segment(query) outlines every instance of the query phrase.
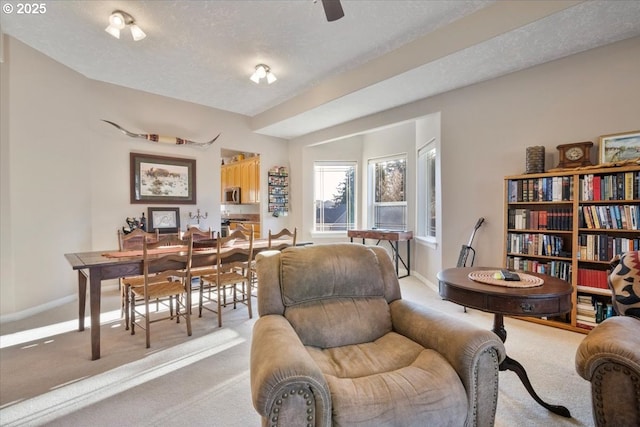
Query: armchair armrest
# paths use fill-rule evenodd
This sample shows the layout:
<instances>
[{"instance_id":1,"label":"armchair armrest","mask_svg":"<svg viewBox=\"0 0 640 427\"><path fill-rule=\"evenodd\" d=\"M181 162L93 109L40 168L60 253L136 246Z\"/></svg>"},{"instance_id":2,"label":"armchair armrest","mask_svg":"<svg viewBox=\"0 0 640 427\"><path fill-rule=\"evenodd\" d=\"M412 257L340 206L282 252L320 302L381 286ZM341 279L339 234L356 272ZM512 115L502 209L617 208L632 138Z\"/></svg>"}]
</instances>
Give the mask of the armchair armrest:
<instances>
[{"instance_id":1,"label":"armchair armrest","mask_svg":"<svg viewBox=\"0 0 640 427\"><path fill-rule=\"evenodd\" d=\"M480 328L470 323L451 316L405 300L396 300L390 304L393 329L425 347L437 351L448 361L458 374L465 388L470 408L474 408L473 419L468 425L494 425L497 402L499 366L507 355L503 342L491 331Z\"/></svg>"},{"instance_id":2,"label":"armchair armrest","mask_svg":"<svg viewBox=\"0 0 640 427\"><path fill-rule=\"evenodd\" d=\"M290 324L284 317L277 315L266 315L257 320L254 326L250 362L251 387L254 407L262 417L263 424L283 426L312 424L318 426L331 426L331 400L328 386L322 373L305 348Z\"/></svg>"},{"instance_id":3,"label":"armchair armrest","mask_svg":"<svg viewBox=\"0 0 640 427\"><path fill-rule=\"evenodd\" d=\"M504 345L497 335L491 331L480 328L470 323L406 300L397 300L390 304L393 327L397 332L412 339L426 348L434 349L445 357L463 379L470 372L470 368L476 355L488 348L495 348L500 362L504 360L506 353Z\"/></svg>"},{"instance_id":4,"label":"armchair armrest","mask_svg":"<svg viewBox=\"0 0 640 427\"><path fill-rule=\"evenodd\" d=\"M579 375L591 383L592 404L594 421L597 426L612 425L627 426L640 425L640 320L630 316L616 316L607 319L594 328L581 343L576 352L575 363L576 370Z\"/></svg>"},{"instance_id":5,"label":"armchair armrest","mask_svg":"<svg viewBox=\"0 0 640 427\"><path fill-rule=\"evenodd\" d=\"M610 362L626 366L640 375L640 320L629 316L615 316L605 320L592 330L581 343L577 351L575 361L578 374L589 381L600 364Z\"/></svg>"}]
</instances>

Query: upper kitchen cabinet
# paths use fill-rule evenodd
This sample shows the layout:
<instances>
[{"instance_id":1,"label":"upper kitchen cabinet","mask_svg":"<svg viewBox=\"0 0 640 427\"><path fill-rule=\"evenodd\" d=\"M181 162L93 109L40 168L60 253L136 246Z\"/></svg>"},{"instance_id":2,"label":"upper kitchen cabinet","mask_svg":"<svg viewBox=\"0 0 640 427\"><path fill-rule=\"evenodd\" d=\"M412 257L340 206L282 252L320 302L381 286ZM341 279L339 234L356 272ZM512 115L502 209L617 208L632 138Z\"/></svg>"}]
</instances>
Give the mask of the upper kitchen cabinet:
<instances>
[{"instance_id":1,"label":"upper kitchen cabinet","mask_svg":"<svg viewBox=\"0 0 640 427\"><path fill-rule=\"evenodd\" d=\"M253 157L238 159L235 161L221 166L221 185L222 203L225 203L225 190L232 188L240 188L240 203L246 204L259 203L260 187L260 156L253 156Z\"/></svg>"},{"instance_id":2,"label":"upper kitchen cabinet","mask_svg":"<svg viewBox=\"0 0 640 427\"><path fill-rule=\"evenodd\" d=\"M257 156L245 160L240 163L241 173L241 197L242 203L259 203L260 183L260 158Z\"/></svg>"}]
</instances>

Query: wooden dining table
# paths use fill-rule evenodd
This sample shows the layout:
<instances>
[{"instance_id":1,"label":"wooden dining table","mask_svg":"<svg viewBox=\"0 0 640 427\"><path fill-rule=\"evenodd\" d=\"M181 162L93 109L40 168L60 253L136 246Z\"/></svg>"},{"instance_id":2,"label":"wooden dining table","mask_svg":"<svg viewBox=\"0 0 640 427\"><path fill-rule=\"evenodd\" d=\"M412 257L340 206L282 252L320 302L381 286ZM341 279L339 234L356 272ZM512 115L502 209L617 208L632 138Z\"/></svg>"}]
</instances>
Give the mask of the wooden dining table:
<instances>
[{"instance_id":1,"label":"wooden dining table","mask_svg":"<svg viewBox=\"0 0 640 427\"><path fill-rule=\"evenodd\" d=\"M87 279L89 283L89 297L91 337L91 359L96 360L101 357L100 336L101 293L102 281L143 274L142 251L133 251L123 252L115 250L90 251L89 252L69 253L64 255L74 270L78 270L78 319L79 323L78 330L82 332L85 328L85 311L87 288ZM213 244L209 247L205 244L199 243L198 245L194 244L192 267L210 266L215 264L217 251ZM256 239L253 246L254 254L269 248L267 239ZM299 242L300 247L311 242ZM235 245L228 248L230 250L241 245ZM163 269L162 265L157 267L158 271Z\"/></svg>"}]
</instances>

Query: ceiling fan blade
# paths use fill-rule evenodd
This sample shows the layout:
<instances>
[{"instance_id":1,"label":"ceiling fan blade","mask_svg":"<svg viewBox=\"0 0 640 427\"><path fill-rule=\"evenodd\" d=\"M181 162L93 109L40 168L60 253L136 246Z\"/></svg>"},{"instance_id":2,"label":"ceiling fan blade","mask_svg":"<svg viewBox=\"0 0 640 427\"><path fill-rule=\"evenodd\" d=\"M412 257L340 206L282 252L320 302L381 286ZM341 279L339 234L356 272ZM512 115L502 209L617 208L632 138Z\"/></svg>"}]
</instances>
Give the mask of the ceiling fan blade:
<instances>
[{"instance_id":1,"label":"ceiling fan blade","mask_svg":"<svg viewBox=\"0 0 640 427\"><path fill-rule=\"evenodd\" d=\"M330 22L337 20L344 17L344 12L341 5L340 0L322 0L323 8L324 8L327 20Z\"/></svg>"}]
</instances>

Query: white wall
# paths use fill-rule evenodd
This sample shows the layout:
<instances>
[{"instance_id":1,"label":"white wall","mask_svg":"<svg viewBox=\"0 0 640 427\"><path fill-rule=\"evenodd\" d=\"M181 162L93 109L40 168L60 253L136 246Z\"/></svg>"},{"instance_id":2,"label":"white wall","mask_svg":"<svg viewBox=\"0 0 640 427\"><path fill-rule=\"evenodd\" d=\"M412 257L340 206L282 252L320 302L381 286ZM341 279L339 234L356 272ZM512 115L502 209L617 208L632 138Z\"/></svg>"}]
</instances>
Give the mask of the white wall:
<instances>
[{"instance_id":1,"label":"white wall","mask_svg":"<svg viewBox=\"0 0 640 427\"><path fill-rule=\"evenodd\" d=\"M2 259L0 316L6 320L76 296L77 277L63 255L67 253L117 248L116 231L128 216L140 216L150 205L129 203L129 152L139 152L196 159L197 205L172 205L180 207L182 228L189 222L188 213L198 209L209 214L200 227L220 228L220 148L261 153L261 182L266 183L267 169L274 165L288 165L288 145L285 140L252 133L247 125L247 117L88 79L9 37L5 37L5 61L0 65L2 86L2 110L2 187ZM111 120L136 133L156 133L204 142L221 132L221 137L209 148L157 144L127 137L100 119ZM289 226L288 217L276 220L268 214L265 202L261 208L264 220L262 228ZM266 200L266 185L261 185L261 200Z\"/></svg>"},{"instance_id":2,"label":"white wall","mask_svg":"<svg viewBox=\"0 0 640 427\"><path fill-rule=\"evenodd\" d=\"M309 239L312 226L313 180L310 167L315 156L309 147L323 142L351 136L433 114L441 114L440 143L442 182L441 244L435 253L416 251L416 266L427 265L426 277L434 283L437 270L455 265L460 246L466 242L478 216L487 220L476 236L477 265L502 265L503 227L503 176L524 172L526 146L545 145L548 154L547 169L557 164L556 145L589 140L596 142L599 135L640 129L640 38L630 39L417 102L298 138L289 142L250 133L245 117L86 79L6 36L5 62L0 65L1 110L1 252L0 315L4 318L76 293L76 277L63 257L64 253L115 247L115 232L126 216L139 215L146 205L129 205L128 152L135 151L190 157L198 160L198 205L180 207L183 215L191 208L210 212L205 225L217 225L219 218L219 150L155 145L125 137L99 120L104 117L140 132L153 132L205 141L219 132L223 134L215 146L262 154L261 182L265 182L269 166L289 164L291 173L291 216L276 219L298 228L302 239ZM363 136L351 139L355 145L334 142L335 153L353 149L364 140ZM415 144L425 131L418 123ZM389 145L389 154L398 152L394 145ZM266 201L266 186L262 186L262 199ZM262 207L263 218L267 218L266 205Z\"/></svg>"},{"instance_id":3,"label":"white wall","mask_svg":"<svg viewBox=\"0 0 640 427\"><path fill-rule=\"evenodd\" d=\"M314 133L292 140L291 163L296 162L302 147L348 135L355 135L385 126L434 114L441 113L440 149L442 197L441 263L438 267L430 266L426 278L435 283L437 270L455 266L461 245L467 242L473 226L479 217L484 217L486 222L477 233L474 243L477 253L475 265L498 266L503 264L503 177L524 172L526 146L543 145L549 154L546 169L554 167L558 164L556 145L582 141L597 141L600 135L640 129L640 36L471 86L419 101ZM291 196L294 201L309 188L295 187ZM397 151L390 142L389 153ZM595 162L597 158L594 150L592 156ZM431 255L427 252L417 258Z\"/></svg>"}]
</instances>

